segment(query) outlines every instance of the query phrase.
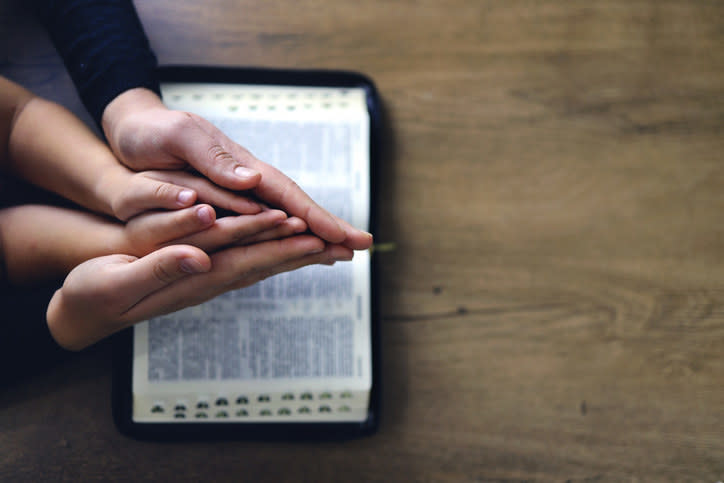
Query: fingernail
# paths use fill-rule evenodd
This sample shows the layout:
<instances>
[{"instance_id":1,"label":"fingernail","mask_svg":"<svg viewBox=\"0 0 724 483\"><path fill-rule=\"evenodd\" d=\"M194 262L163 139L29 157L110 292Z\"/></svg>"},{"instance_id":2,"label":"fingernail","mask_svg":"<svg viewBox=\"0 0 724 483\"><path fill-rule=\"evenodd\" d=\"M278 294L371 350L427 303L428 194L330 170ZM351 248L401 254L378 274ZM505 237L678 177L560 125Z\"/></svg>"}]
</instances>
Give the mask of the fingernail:
<instances>
[{"instance_id":1,"label":"fingernail","mask_svg":"<svg viewBox=\"0 0 724 483\"><path fill-rule=\"evenodd\" d=\"M178 202L182 204L182 205L186 205L191 202L194 196L194 192L190 190L183 190L178 194L177 198Z\"/></svg>"},{"instance_id":2,"label":"fingernail","mask_svg":"<svg viewBox=\"0 0 724 483\"><path fill-rule=\"evenodd\" d=\"M213 213L211 208L207 206L201 206L197 211L197 215L201 222L205 225L209 224L213 222Z\"/></svg>"},{"instance_id":3,"label":"fingernail","mask_svg":"<svg viewBox=\"0 0 724 483\"><path fill-rule=\"evenodd\" d=\"M201 264L197 260L190 258L185 258L180 261L180 268L185 272L190 274L199 273L203 272L204 270Z\"/></svg>"},{"instance_id":4,"label":"fingernail","mask_svg":"<svg viewBox=\"0 0 724 483\"><path fill-rule=\"evenodd\" d=\"M335 260L340 261L350 261L353 259L354 255L354 253L350 253L352 254L347 254L340 256L336 257Z\"/></svg>"},{"instance_id":5,"label":"fingernail","mask_svg":"<svg viewBox=\"0 0 724 483\"><path fill-rule=\"evenodd\" d=\"M258 172L254 170L241 166L237 166L234 170L235 175L241 178L246 179L256 176Z\"/></svg>"}]
</instances>

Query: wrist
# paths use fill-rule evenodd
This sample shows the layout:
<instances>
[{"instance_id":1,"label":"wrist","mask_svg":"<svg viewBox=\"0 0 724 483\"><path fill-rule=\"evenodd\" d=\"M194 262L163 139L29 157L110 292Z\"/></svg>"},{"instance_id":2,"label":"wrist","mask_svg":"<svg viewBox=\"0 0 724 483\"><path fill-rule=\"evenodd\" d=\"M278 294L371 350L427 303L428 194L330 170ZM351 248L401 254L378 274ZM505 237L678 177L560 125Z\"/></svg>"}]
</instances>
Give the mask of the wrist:
<instances>
[{"instance_id":1,"label":"wrist","mask_svg":"<svg viewBox=\"0 0 724 483\"><path fill-rule=\"evenodd\" d=\"M100 211L119 220L123 220L122 216L118 211L123 192L133 175L133 172L118 162L114 160L114 163L101 173L93 189L96 198L100 204Z\"/></svg>"}]
</instances>

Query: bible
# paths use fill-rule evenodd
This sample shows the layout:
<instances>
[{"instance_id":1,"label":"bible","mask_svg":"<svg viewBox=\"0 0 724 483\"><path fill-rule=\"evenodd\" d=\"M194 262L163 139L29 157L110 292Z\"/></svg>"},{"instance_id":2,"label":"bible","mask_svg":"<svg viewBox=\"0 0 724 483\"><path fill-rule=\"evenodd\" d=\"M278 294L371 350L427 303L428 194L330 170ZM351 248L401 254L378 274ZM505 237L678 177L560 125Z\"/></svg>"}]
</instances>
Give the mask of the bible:
<instances>
[{"instance_id":1,"label":"bible","mask_svg":"<svg viewBox=\"0 0 724 483\"><path fill-rule=\"evenodd\" d=\"M142 439L211 438L267 439L349 438L373 433L379 418L379 318L377 312L374 254L356 251L353 261L327 266L311 266L271 277L252 286L221 295L205 303L143 322L117 335L114 345L113 412L120 431ZM374 233L374 174L379 151L380 111L374 83L361 74L339 71L280 70L197 67L165 67L160 70L163 99L169 108L196 113L216 125L228 137L292 178L320 205L359 228Z\"/></svg>"}]
</instances>

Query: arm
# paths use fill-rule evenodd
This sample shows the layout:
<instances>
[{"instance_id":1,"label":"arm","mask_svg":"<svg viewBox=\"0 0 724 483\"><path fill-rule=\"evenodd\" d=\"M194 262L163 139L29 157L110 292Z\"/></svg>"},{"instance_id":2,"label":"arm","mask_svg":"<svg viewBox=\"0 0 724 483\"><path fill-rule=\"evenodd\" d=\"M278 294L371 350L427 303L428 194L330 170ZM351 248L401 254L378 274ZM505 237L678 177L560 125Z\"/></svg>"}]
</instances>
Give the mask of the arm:
<instances>
[{"instance_id":1,"label":"arm","mask_svg":"<svg viewBox=\"0 0 724 483\"><path fill-rule=\"evenodd\" d=\"M74 350L81 349L121 329L153 316L167 313L208 300L221 293L250 285L272 275L318 263L332 264L338 260L350 260L353 254L350 249L336 245L327 245L317 237L305 235L287 237L284 212L269 210L258 214L220 219L201 233L195 230L207 223L211 208L204 206L171 212L142 215L125 226L82 212L46 206L25 205L0 211L0 260L6 260L7 278L11 286L64 275L77 263L53 297L47 311L48 326L54 339L63 347ZM166 239L190 231L185 241L196 245L174 244L185 239ZM105 255L126 250L140 255ZM306 229L306 225L298 219L297 231ZM226 247L207 255L219 246Z\"/></svg>"},{"instance_id":2,"label":"arm","mask_svg":"<svg viewBox=\"0 0 724 483\"><path fill-rule=\"evenodd\" d=\"M5 389L9 382L20 381L38 372L45 370L68 356L65 350L58 346L49 331L46 320L47 306L57 288L62 284L62 280L29 290L25 287L4 287L0 292L0 306L3 312L0 328L2 335L0 339L0 388Z\"/></svg>"},{"instance_id":3,"label":"arm","mask_svg":"<svg viewBox=\"0 0 724 483\"><path fill-rule=\"evenodd\" d=\"M10 81L0 78L0 113L4 138L3 153L0 157L0 167L36 185L59 194L94 211L125 220L145 210L156 208L176 209L189 206L197 199L240 213L253 213L261 211L259 204L214 186L209 182L185 172L153 172L135 173L119 163L110 151L82 122L61 106L41 99Z\"/></svg>"},{"instance_id":4,"label":"arm","mask_svg":"<svg viewBox=\"0 0 724 483\"><path fill-rule=\"evenodd\" d=\"M10 285L26 285L49 279L62 278L76 266L92 258L119 253L140 258L162 247L174 244L187 244L210 253L231 245L243 245L293 235L306 230L306 226L300 219L288 219L282 211L267 210L255 215L245 215L216 219L212 208L206 204L170 212L153 212L137 216L125 225L85 212L43 205L22 205L0 211L0 261L4 262L5 278Z\"/></svg>"},{"instance_id":5,"label":"arm","mask_svg":"<svg viewBox=\"0 0 724 483\"><path fill-rule=\"evenodd\" d=\"M47 30L71 77L85 106L99 127L102 113L108 103L121 93L132 88L143 87L160 94L159 83L155 72L157 60L149 45L143 29L131 0L34 0L39 20Z\"/></svg>"},{"instance_id":6,"label":"arm","mask_svg":"<svg viewBox=\"0 0 724 483\"><path fill-rule=\"evenodd\" d=\"M142 90L153 94L160 104L160 87L156 72L157 60L151 49L131 0L35 0L38 17L49 33L52 41L63 60L84 104L96 122L100 127L105 108L121 94L130 90ZM235 190L249 190L259 182L259 173L249 169L235 171L231 169L209 178L220 186ZM139 103L136 110L140 111L142 107ZM150 156L156 153L146 153Z\"/></svg>"},{"instance_id":7,"label":"arm","mask_svg":"<svg viewBox=\"0 0 724 483\"><path fill-rule=\"evenodd\" d=\"M79 90L81 97L96 121L102 128L114 152L126 165L135 170L180 168L191 165L221 187L233 190L245 190L256 186L255 194L264 202L305 220L313 233L330 242L343 244L354 249L365 249L372 245L372 237L330 214L315 203L290 179L274 168L258 160L242 147L231 141L206 120L186 113L168 110L161 102L159 84L156 74L156 60L130 0L39 0L41 17Z\"/></svg>"}]
</instances>

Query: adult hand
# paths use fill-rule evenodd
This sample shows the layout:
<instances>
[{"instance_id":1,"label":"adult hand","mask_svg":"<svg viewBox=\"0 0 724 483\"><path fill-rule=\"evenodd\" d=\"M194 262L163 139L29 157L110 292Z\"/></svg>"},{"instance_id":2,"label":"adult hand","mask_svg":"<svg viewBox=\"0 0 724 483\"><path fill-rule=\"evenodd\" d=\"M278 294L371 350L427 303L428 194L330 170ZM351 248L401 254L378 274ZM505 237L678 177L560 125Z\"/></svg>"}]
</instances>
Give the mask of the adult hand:
<instances>
[{"instance_id":1,"label":"adult hand","mask_svg":"<svg viewBox=\"0 0 724 483\"><path fill-rule=\"evenodd\" d=\"M47 321L51 334L60 345L71 350L79 350L137 322L203 302L227 291L245 287L275 274L319 263L330 264L337 260L352 259L351 249L337 245L327 245L315 236L303 235L226 249L209 256L198 248L186 245L175 245L162 248L142 258L125 255L112 255L92 259L79 265L69 273L62 287L53 296L47 309Z\"/></svg>"},{"instance_id":2,"label":"adult hand","mask_svg":"<svg viewBox=\"0 0 724 483\"><path fill-rule=\"evenodd\" d=\"M133 170L182 169L190 165L219 186L232 190L251 190L263 202L304 220L314 234L327 241L344 245L353 249L365 249L372 245L372 235L355 228L321 208L290 179L277 169L257 159L245 149L231 140L209 122L194 114L167 109L156 94L144 88L135 88L122 93L105 108L102 121L103 128L112 150L121 161Z\"/></svg>"}]
</instances>

